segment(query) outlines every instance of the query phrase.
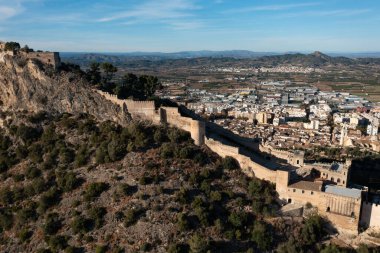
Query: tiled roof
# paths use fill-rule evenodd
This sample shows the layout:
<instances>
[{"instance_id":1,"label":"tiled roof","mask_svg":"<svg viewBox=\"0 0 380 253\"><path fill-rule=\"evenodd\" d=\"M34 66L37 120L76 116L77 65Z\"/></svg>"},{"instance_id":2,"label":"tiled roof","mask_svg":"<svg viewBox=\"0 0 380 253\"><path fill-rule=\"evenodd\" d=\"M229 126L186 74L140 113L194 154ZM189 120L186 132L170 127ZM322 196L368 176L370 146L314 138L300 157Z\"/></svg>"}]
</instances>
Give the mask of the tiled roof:
<instances>
[{"instance_id":1,"label":"tiled roof","mask_svg":"<svg viewBox=\"0 0 380 253\"><path fill-rule=\"evenodd\" d=\"M322 184L321 182L316 182L304 181L300 181L291 185L289 185L290 188L294 188L306 190L319 191L321 190Z\"/></svg>"}]
</instances>

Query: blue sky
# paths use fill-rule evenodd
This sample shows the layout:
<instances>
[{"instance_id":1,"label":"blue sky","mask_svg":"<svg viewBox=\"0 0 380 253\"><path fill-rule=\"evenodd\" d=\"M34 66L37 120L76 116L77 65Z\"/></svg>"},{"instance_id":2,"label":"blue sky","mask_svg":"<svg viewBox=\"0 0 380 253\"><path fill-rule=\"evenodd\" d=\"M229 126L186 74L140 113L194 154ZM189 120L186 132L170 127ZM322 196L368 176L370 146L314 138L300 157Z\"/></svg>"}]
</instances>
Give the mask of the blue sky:
<instances>
[{"instance_id":1,"label":"blue sky","mask_svg":"<svg viewBox=\"0 0 380 253\"><path fill-rule=\"evenodd\" d=\"M87 52L117 52L150 51L172 52L188 50L223 50L240 49L256 51L272 51L279 52L294 51L359 52L380 51L380 0L260 0L105 0L0 0L0 40L14 40L38 49L72 52L78 51Z\"/></svg>"}]
</instances>

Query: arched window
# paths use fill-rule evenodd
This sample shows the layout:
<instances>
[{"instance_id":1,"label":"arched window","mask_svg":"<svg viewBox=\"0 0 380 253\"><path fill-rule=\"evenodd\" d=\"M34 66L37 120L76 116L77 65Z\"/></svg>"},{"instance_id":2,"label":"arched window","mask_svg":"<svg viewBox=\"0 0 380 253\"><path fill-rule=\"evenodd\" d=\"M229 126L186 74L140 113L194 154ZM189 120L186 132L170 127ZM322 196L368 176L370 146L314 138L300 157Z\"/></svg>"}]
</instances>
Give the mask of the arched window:
<instances>
[{"instance_id":1,"label":"arched window","mask_svg":"<svg viewBox=\"0 0 380 253\"><path fill-rule=\"evenodd\" d=\"M340 178L338 178L337 181L337 183L340 183Z\"/></svg>"},{"instance_id":2,"label":"arched window","mask_svg":"<svg viewBox=\"0 0 380 253\"><path fill-rule=\"evenodd\" d=\"M330 212L330 207L327 207L327 210L325 211Z\"/></svg>"},{"instance_id":3,"label":"arched window","mask_svg":"<svg viewBox=\"0 0 380 253\"><path fill-rule=\"evenodd\" d=\"M293 202L292 201L289 197L288 202L289 203Z\"/></svg>"},{"instance_id":4,"label":"arched window","mask_svg":"<svg viewBox=\"0 0 380 253\"><path fill-rule=\"evenodd\" d=\"M334 182L334 178L332 177L331 176L331 181Z\"/></svg>"},{"instance_id":5,"label":"arched window","mask_svg":"<svg viewBox=\"0 0 380 253\"><path fill-rule=\"evenodd\" d=\"M351 212L351 217L354 218L355 217L355 213L353 212Z\"/></svg>"}]
</instances>

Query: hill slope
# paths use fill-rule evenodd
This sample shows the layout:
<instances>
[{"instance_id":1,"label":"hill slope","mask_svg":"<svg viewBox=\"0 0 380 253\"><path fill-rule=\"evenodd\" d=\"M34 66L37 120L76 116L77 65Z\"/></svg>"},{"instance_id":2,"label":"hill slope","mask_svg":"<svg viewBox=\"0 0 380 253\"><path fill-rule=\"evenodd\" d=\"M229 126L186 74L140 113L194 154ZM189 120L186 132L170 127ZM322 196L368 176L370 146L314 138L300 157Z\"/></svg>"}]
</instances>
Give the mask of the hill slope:
<instances>
[{"instance_id":1,"label":"hill slope","mask_svg":"<svg viewBox=\"0 0 380 253\"><path fill-rule=\"evenodd\" d=\"M65 112L72 113L88 113L101 120L112 120L124 124L129 120L127 113L122 111L120 108L114 105L92 90L79 72L72 69L61 69L58 73L46 66L32 61L27 62L21 58L10 58L6 58L6 63L0 63L0 98L0 105L6 110L25 110L37 112L42 110L61 113Z\"/></svg>"}]
</instances>

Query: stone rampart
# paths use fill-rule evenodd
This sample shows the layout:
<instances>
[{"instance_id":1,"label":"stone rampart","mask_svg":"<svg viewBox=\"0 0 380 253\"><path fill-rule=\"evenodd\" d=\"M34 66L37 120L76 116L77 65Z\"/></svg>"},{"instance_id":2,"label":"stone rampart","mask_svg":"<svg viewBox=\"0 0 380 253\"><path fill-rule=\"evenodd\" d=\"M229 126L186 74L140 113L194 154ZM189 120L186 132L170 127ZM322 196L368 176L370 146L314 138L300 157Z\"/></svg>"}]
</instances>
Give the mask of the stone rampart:
<instances>
[{"instance_id":1,"label":"stone rampart","mask_svg":"<svg viewBox=\"0 0 380 253\"><path fill-rule=\"evenodd\" d=\"M254 176L260 179L269 181L276 184L277 171L271 170L251 160L251 158L244 155L240 153L240 149L237 147L230 146L217 141L210 138L206 138L205 143L211 150L217 154L222 157L230 156L236 159L239 163L242 169L246 174L250 176Z\"/></svg>"}]
</instances>

